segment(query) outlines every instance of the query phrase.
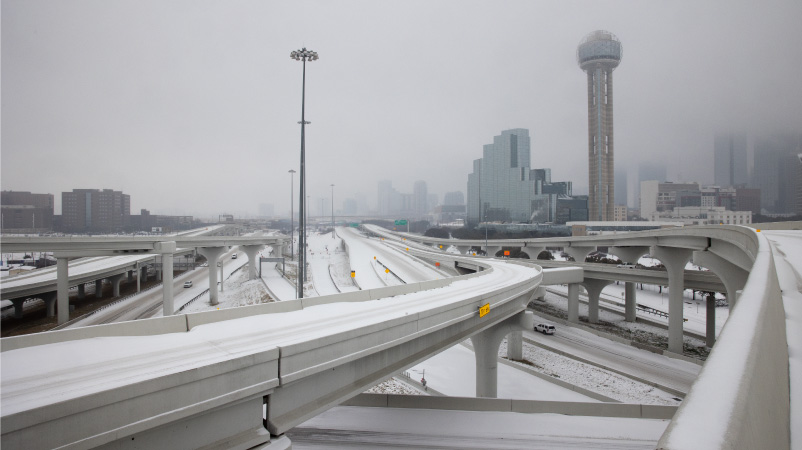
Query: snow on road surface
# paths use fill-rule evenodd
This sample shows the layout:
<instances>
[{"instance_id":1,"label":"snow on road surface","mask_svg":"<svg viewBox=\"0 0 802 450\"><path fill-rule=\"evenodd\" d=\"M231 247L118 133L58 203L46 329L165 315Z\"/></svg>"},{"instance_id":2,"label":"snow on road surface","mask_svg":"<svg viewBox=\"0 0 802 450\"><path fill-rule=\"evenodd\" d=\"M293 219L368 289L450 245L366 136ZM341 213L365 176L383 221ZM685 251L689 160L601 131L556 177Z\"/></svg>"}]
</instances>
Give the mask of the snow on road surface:
<instances>
[{"instance_id":1,"label":"snow on road surface","mask_svg":"<svg viewBox=\"0 0 802 450\"><path fill-rule=\"evenodd\" d=\"M291 300L297 298L297 288L288 280L282 275L279 263L263 263L262 270L262 277L270 292L276 297L275 300L280 301Z\"/></svg>"},{"instance_id":2,"label":"snow on road surface","mask_svg":"<svg viewBox=\"0 0 802 450\"><path fill-rule=\"evenodd\" d=\"M802 231L763 231L776 251L774 259L783 296L784 307L786 316L786 329L789 358L791 430L791 449L802 449L802 294L800 287L802 283L802 277L800 273L802 269Z\"/></svg>"},{"instance_id":3,"label":"snow on road surface","mask_svg":"<svg viewBox=\"0 0 802 450\"><path fill-rule=\"evenodd\" d=\"M507 412L486 412L416 409L349 407L342 406L333 408L294 428L286 433L292 442L293 449L338 448L363 448L367 449L392 448L479 449L641 449L653 449L670 421L663 420L575 416L552 414L526 414Z\"/></svg>"},{"instance_id":4,"label":"snow on road surface","mask_svg":"<svg viewBox=\"0 0 802 450\"><path fill-rule=\"evenodd\" d=\"M558 326L556 333L548 336L532 331L524 331L524 337L546 346L598 364L616 370L669 387L681 392L687 393L702 367L700 365L646 351L592 334L580 329L566 326ZM541 318L536 317L536 323L549 322Z\"/></svg>"},{"instance_id":5,"label":"snow on road surface","mask_svg":"<svg viewBox=\"0 0 802 450\"><path fill-rule=\"evenodd\" d=\"M313 233L308 236L308 243L309 253L307 262L311 273L315 291L322 296L357 290L350 278L350 270L348 266L348 255L343 249L341 240L338 236L332 237L332 233ZM341 232L342 228L337 231Z\"/></svg>"}]
</instances>

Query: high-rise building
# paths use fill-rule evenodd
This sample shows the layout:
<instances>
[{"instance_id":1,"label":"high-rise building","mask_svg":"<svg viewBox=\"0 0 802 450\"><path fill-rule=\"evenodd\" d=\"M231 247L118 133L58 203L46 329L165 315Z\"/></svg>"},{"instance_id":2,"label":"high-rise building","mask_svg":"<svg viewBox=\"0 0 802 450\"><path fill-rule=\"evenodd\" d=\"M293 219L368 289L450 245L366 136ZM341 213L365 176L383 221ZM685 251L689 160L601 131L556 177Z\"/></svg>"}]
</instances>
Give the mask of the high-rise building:
<instances>
[{"instance_id":1,"label":"high-rise building","mask_svg":"<svg viewBox=\"0 0 802 450\"><path fill-rule=\"evenodd\" d=\"M582 40L577 50L577 61L581 69L587 73L588 87L588 128L589 142L588 146L589 166L589 219L593 221L612 221L614 217L614 144L613 121L613 71L620 63L623 51L620 41L610 32L599 30L591 33Z\"/></svg>"},{"instance_id":2,"label":"high-rise building","mask_svg":"<svg viewBox=\"0 0 802 450\"><path fill-rule=\"evenodd\" d=\"M414 183L413 188L413 201L412 210L416 216L420 217L424 215L428 212L428 190L426 181L419 180Z\"/></svg>"},{"instance_id":3,"label":"high-rise building","mask_svg":"<svg viewBox=\"0 0 802 450\"><path fill-rule=\"evenodd\" d=\"M741 134L730 133L728 134L717 134L714 139L714 184L724 188L729 187L742 186L748 184L747 171L747 145L745 135Z\"/></svg>"},{"instance_id":4,"label":"high-rise building","mask_svg":"<svg viewBox=\"0 0 802 450\"><path fill-rule=\"evenodd\" d=\"M534 222L552 222L556 220L557 199L559 195L571 196L571 182L551 182L551 169L530 169L530 140L528 130L524 129L503 130L500 136L495 136L493 144L486 144L483 149L483 158L474 161L474 172L468 176L468 224L473 225L483 221L525 223Z\"/></svg>"},{"instance_id":5,"label":"high-rise building","mask_svg":"<svg viewBox=\"0 0 802 450\"><path fill-rule=\"evenodd\" d=\"M791 214L795 212L796 204L796 193L798 184L802 182L798 168L799 162L797 154L802 151L802 135L780 134L776 135L756 137L754 145L754 160L752 182L752 186L761 190L761 208L772 214Z\"/></svg>"},{"instance_id":6,"label":"high-rise building","mask_svg":"<svg viewBox=\"0 0 802 450\"><path fill-rule=\"evenodd\" d=\"M449 192L445 194L443 205L465 205L465 200L464 195L462 191L455 191L453 192Z\"/></svg>"},{"instance_id":7,"label":"high-rise building","mask_svg":"<svg viewBox=\"0 0 802 450\"><path fill-rule=\"evenodd\" d=\"M130 214L130 196L121 192L108 189L101 190L95 189L75 189L71 192L62 192L62 227L65 231L78 232L103 232L120 231L127 225Z\"/></svg>"},{"instance_id":8,"label":"high-rise building","mask_svg":"<svg viewBox=\"0 0 802 450\"><path fill-rule=\"evenodd\" d=\"M615 169L615 183L614 196L616 205L621 205L628 206L628 174L626 168L620 167Z\"/></svg>"},{"instance_id":9,"label":"high-rise building","mask_svg":"<svg viewBox=\"0 0 802 450\"><path fill-rule=\"evenodd\" d=\"M51 230L53 226L54 206L54 196L50 194L35 194L23 191L2 191L0 198L1 212L0 231L7 232L38 232Z\"/></svg>"}]
</instances>

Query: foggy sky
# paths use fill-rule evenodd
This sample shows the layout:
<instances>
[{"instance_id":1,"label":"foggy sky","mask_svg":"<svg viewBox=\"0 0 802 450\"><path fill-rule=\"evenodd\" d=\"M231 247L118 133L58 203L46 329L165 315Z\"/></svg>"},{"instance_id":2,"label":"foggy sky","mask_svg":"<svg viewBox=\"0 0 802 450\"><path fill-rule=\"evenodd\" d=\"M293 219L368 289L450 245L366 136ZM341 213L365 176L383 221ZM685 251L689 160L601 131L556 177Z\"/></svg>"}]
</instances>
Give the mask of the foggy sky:
<instances>
[{"instance_id":1,"label":"foggy sky","mask_svg":"<svg viewBox=\"0 0 802 450\"><path fill-rule=\"evenodd\" d=\"M304 46L318 52L321 59L307 64L307 157L308 195L329 199L330 184L335 184L335 209L341 209L342 200L362 191L374 207L378 180L390 179L397 190L411 193L414 180L425 180L431 193L465 190L473 160L482 157L482 146L506 128L529 128L532 139L532 168L551 167L553 179L574 181L575 193L587 190L587 79L575 61L576 47L585 35L600 28L614 33L623 43L624 57L614 73L615 164L633 169L643 160L665 161L670 179L713 183L713 134L731 129L749 134L802 130L802 2L797 0L743 1L555 1L551 2L387 1L268 2L264 1L2 0L2 133L0 155L2 189L55 194L57 214L61 208L61 192L79 188L108 188L130 193L132 214L145 207L155 214L256 214L259 203L274 203L277 215L289 211L290 169L299 170L302 63L289 59L289 53Z\"/></svg>"}]
</instances>

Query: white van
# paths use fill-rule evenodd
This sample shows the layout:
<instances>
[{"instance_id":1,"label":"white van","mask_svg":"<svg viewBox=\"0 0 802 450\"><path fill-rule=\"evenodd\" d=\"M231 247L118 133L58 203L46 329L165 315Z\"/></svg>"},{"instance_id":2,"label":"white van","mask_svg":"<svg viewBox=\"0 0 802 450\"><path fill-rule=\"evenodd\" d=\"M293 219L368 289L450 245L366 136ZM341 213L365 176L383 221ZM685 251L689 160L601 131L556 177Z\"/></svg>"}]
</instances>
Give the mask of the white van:
<instances>
[{"instance_id":1,"label":"white van","mask_svg":"<svg viewBox=\"0 0 802 450\"><path fill-rule=\"evenodd\" d=\"M555 333L556 329L553 325L551 325L540 323L542 324L538 324L534 327L534 331L540 332L547 335L552 335Z\"/></svg>"}]
</instances>

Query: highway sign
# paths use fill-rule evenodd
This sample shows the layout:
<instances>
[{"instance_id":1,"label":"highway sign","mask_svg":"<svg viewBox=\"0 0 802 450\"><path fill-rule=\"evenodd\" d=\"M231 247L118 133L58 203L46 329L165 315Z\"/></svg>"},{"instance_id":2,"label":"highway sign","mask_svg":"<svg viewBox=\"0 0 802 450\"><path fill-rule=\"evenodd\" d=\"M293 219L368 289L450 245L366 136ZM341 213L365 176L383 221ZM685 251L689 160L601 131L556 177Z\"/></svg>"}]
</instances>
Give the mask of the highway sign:
<instances>
[{"instance_id":1,"label":"highway sign","mask_svg":"<svg viewBox=\"0 0 802 450\"><path fill-rule=\"evenodd\" d=\"M403 219L399 220L395 220L394 222L394 225L407 225L407 220Z\"/></svg>"}]
</instances>

